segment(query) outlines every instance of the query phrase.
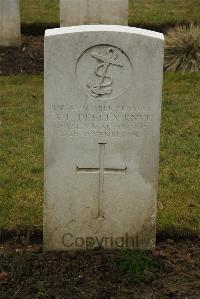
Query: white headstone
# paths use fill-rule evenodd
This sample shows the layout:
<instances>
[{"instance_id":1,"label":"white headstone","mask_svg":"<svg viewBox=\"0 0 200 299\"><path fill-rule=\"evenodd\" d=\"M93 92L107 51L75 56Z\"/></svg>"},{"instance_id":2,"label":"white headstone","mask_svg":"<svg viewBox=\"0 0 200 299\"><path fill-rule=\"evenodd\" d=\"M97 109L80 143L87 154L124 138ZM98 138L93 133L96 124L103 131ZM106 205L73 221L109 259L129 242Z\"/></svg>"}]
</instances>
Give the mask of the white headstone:
<instances>
[{"instance_id":1,"label":"white headstone","mask_svg":"<svg viewBox=\"0 0 200 299\"><path fill-rule=\"evenodd\" d=\"M4 47L13 46L20 46L21 42L20 23L19 1L20 0L0 0L0 46L6 46Z\"/></svg>"},{"instance_id":2,"label":"white headstone","mask_svg":"<svg viewBox=\"0 0 200 299\"><path fill-rule=\"evenodd\" d=\"M60 0L60 21L61 27L66 26L73 26L85 24L107 24L124 25L128 25L128 0Z\"/></svg>"},{"instance_id":3,"label":"white headstone","mask_svg":"<svg viewBox=\"0 0 200 299\"><path fill-rule=\"evenodd\" d=\"M159 155L160 118L163 68L163 35L156 32L123 26L93 25L46 30L45 39L45 204L44 227L44 246L46 250L70 250L101 246L105 248L128 248L148 249L155 246L156 205Z\"/></svg>"}]
</instances>

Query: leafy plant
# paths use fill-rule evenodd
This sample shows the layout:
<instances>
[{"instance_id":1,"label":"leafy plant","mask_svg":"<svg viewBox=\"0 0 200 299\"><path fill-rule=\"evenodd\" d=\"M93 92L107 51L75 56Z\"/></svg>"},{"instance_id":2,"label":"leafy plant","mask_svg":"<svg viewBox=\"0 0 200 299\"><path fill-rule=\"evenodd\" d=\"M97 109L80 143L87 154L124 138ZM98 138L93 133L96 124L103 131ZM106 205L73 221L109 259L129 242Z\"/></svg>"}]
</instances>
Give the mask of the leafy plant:
<instances>
[{"instance_id":1,"label":"leafy plant","mask_svg":"<svg viewBox=\"0 0 200 299\"><path fill-rule=\"evenodd\" d=\"M123 275L125 278L134 282L137 283L145 279L145 275L150 273L153 275L156 270L158 270L159 266L158 264L150 253L145 251L139 251L126 250L119 252L119 253L113 260L113 266L115 271L118 271L118 273Z\"/></svg>"},{"instance_id":2,"label":"leafy plant","mask_svg":"<svg viewBox=\"0 0 200 299\"><path fill-rule=\"evenodd\" d=\"M176 29L170 30L166 36L165 47L165 70L170 71L178 71L185 72L189 71L194 72L200 71L200 26L191 24L190 26L178 26Z\"/></svg>"},{"instance_id":3,"label":"leafy plant","mask_svg":"<svg viewBox=\"0 0 200 299\"><path fill-rule=\"evenodd\" d=\"M48 298L46 292L42 289L40 289L38 290L37 299L44 299Z\"/></svg>"}]
</instances>

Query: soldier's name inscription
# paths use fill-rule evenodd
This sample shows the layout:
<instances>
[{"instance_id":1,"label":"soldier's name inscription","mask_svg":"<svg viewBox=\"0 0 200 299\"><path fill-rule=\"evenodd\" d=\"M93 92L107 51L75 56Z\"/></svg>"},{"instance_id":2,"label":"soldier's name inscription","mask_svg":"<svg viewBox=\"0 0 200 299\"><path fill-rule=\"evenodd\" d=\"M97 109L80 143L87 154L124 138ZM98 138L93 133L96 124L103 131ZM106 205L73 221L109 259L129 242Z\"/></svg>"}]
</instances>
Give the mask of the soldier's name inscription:
<instances>
[{"instance_id":1,"label":"soldier's name inscription","mask_svg":"<svg viewBox=\"0 0 200 299\"><path fill-rule=\"evenodd\" d=\"M81 106L70 104L67 105L63 104L52 104L52 119L55 125L59 130L61 136L79 137L82 136L91 137L140 137L144 134L144 129L147 128L151 121L152 117L151 108L149 107L130 106L120 105L119 106L113 105L79 105Z\"/></svg>"}]
</instances>

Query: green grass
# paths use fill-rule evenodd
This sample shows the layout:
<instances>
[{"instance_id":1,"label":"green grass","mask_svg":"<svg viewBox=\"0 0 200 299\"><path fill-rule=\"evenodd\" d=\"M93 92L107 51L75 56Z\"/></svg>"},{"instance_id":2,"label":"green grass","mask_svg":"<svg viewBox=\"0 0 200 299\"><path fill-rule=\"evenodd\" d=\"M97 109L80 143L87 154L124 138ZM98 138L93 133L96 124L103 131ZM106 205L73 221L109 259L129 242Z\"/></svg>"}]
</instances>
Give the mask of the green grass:
<instances>
[{"instance_id":1,"label":"green grass","mask_svg":"<svg viewBox=\"0 0 200 299\"><path fill-rule=\"evenodd\" d=\"M186 22L200 22L200 17L199 0L129 0L129 24L149 26L165 26L166 24L170 24ZM20 0L21 15L21 19L22 23L28 24L39 23L59 23L59 0Z\"/></svg>"},{"instance_id":2,"label":"green grass","mask_svg":"<svg viewBox=\"0 0 200 299\"><path fill-rule=\"evenodd\" d=\"M1 140L0 163L0 227L10 228L14 228L19 225L41 227L42 223L43 179L43 93L42 80L41 76L31 76L18 76L0 77L1 123Z\"/></svg>"},{"instance_id":3,"label":"green grass","mask_svg":"<svg viewBox=\"0 0 200 299\"><path fill-rule=\"evenodd\" d=\"M200 9L198 9L200 4L199 0L129 0L129 24L142 24L146 26L164 26L168 24L173 24L187 22L187 23L194 22L200 23Z\"/></svg>"},{"instance_id":4,"label":"green grass","mask_svg":"<svg viewBox=\"0 0 200 299\"><path fill-rule=\"evenodd\" d=\"M50 23L48 24L55 23L59 23L59 0L20 0L20 4L21 22L27 24L40 24Z\"/></svg>"},{"instance_id":5,"label":"green grass","mask_svg":"<svg viewBox=\"0 0 200 299\"><path fill-rule=\"evenodd\" d=\"M25 75L0 76L1 126L0 176L0 227L7 229L13 229L18 226L25 227L42 228L43 177L43 82L42 75L29 76ZM199 105L200 93L200 73L175 74L165 73L161 134L160 161L159 192L159 206L163 208L158 209L158 230L166 230L170 227L176 230L196 232L199 228L199 214L200 210L199 195L199 183L200 179L199 170L200 143L199 120L200 109Z\"/></svg>"},{"instance_id":6,"label":"green grass","mask_svg":"<svg viewBox=\"0 0 200 299\"><path fill-rule=\"evenodd\" d=\"M200 111L200 73L188 73L184 75L179 73L169 73L165 75L164 90L164 95L162 111L161 139L160 158L159 196L159 199L163 206L163 210L159 210L158 215L158 228L163 230L170 226L174 229L189 230L197 231L200 227L199 216L200 209L199 192L200 171L199 173L200 163L200 131L199 133L200 123L199 119Z\"/></svg>"}]
</instances>

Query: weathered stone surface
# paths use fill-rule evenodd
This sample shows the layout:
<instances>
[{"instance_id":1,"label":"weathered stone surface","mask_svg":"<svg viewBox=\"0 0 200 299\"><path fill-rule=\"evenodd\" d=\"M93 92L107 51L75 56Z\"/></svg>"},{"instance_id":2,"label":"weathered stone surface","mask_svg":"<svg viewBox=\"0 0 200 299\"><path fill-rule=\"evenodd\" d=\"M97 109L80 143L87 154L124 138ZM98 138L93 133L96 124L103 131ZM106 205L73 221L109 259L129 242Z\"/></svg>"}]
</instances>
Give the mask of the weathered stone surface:
<instances>
[{"instance_id":1,"label":"weathered stone surface","mask_svg":"<svg viewBox=\"0 0 200 299\"><path fill-rule=\"evenodd\" d=\"M154 247L155 240L156 205L159 153L160 118L163 64L163 35L155 32L123 26L95 25L60 28L46 31L45 42L45 203L44 226L44 246L46 250L64 250L81 249L99 246L106 248L131 248L148 249Z\"/></svg>"},{"instance_id":2,"label":"weathered stone surface","mask_svg":"<svg viewBox=\"0 0 200 299\"><path fill-rule=\"evenodd\" d=\"M21 45L20 23L19 0L0 0L0 46L6 46L4 47L12 46L17 47Z\"/></svg>"},{"instance_id":3,"label":"weathered stone surface","mask_svg":"<svg viewBox=\"0 0 200 299\"><path fill-rule=\"evenodd\" d=\"M60 21L61 27L66 26L71 26L87 24L105 24L124 25L128 25L128 0L60 0Z\"/></svg>"}]
</instances>

